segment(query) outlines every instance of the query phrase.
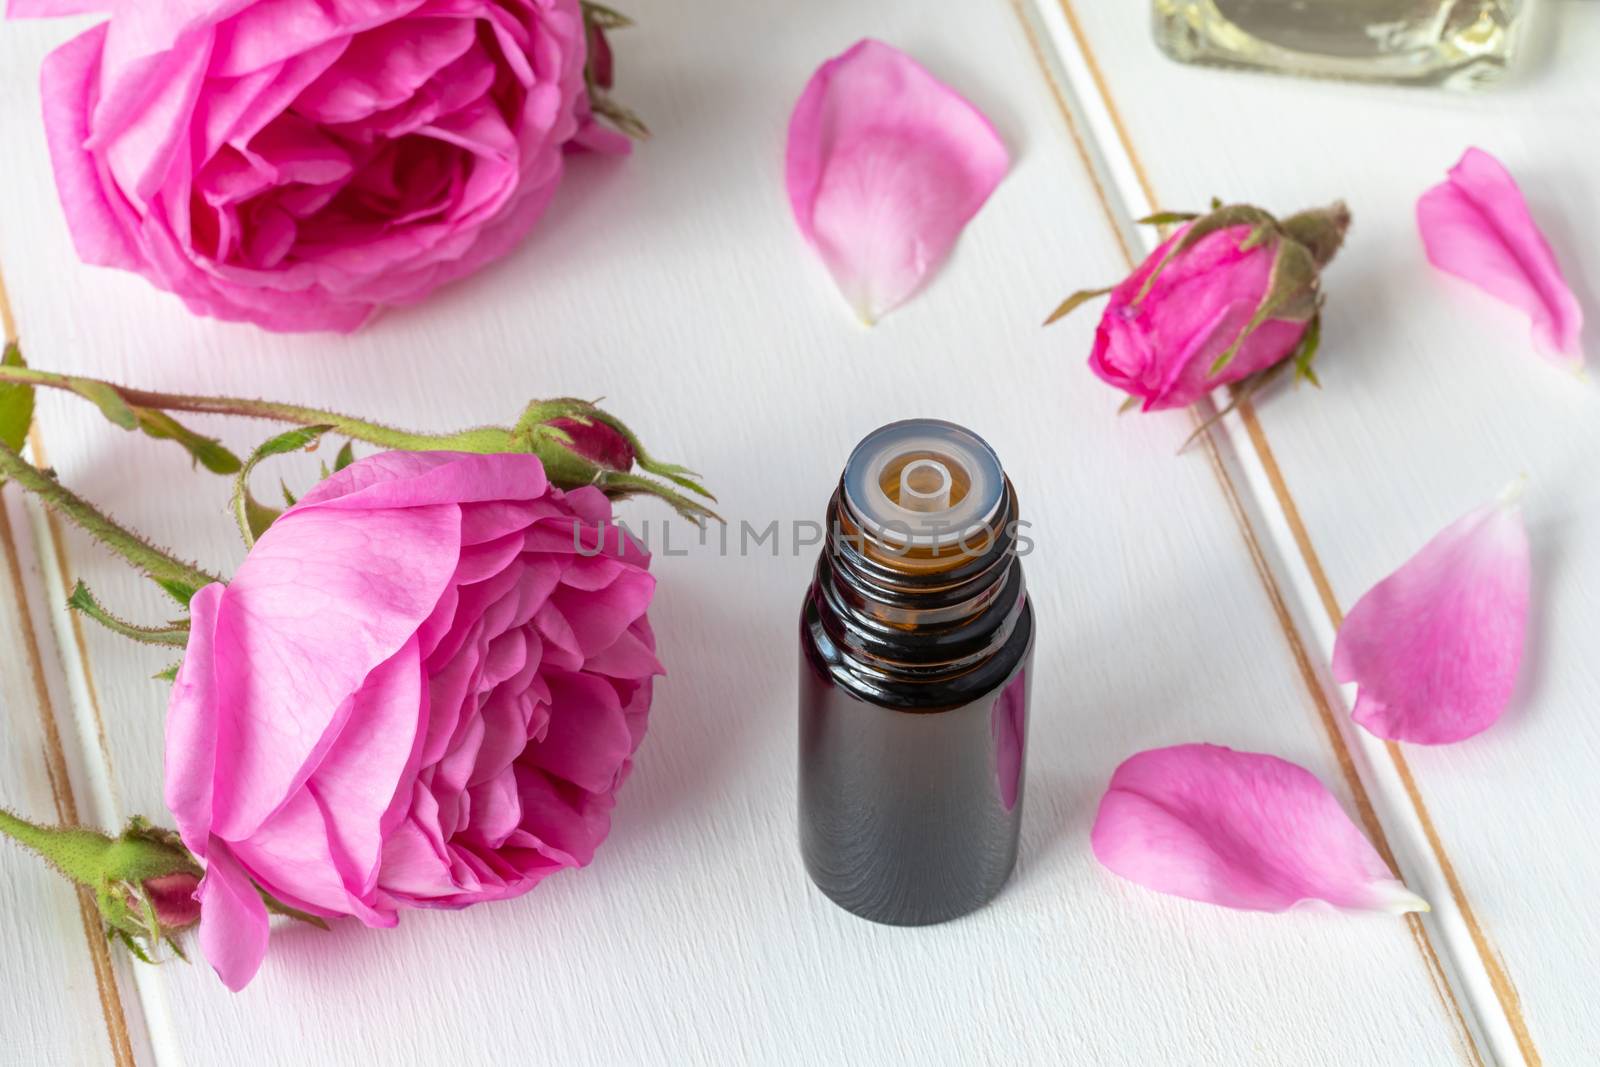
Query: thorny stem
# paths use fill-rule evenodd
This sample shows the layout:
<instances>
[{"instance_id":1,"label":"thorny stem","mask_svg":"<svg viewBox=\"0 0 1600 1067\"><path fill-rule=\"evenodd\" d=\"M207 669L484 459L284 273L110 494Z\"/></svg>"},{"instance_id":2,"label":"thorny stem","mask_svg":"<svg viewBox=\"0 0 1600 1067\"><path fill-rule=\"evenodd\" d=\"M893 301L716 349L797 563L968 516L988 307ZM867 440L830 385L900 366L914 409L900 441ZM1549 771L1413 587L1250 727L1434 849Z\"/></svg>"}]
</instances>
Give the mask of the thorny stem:
<instances>
[{"instance_id":1,"label":"thorny stem","mask_svg":"<svg viewBox=\"0 0 1600 1067\"><path fill-rule=\"evenodd\" d=\"M203 396L158 392L120 386L107 382L96 382L116 392L129 406L164 410L252 417L303 425L329 425L334 433L389 449L418 451L447 450L486 453L511 450L511 433L502 427L480 427L452 434L420 434L312 407L245 398ZM0 380L78 392L67 376L26 367L0 366Z\"/></svg>"},{"instance_id":2,"label":"thorny stem","mask_svg":"<svg viewBox=\"0 0 1600 1067\"><path fill-rule=\"evenodd\" d=\"M12 481L40 498L43 503L93 536L137 568L163 584L175 584L192 591L222 579L177 558L123 527L65 487L50 474L35 467L6 445L0 443L0 479Z\"/></svg>"},{"instance_id":3,"label":"thorny stem","mask_svg":"<svg viewBox=\"0 0 1600 1067\"><path fill-rule=\"evenodd\" d=\"M624 424L586 402L566 399L531 405L516 427L482 426L447 434L417 433L323 409L256 399L180 394L136 389L98 380L63 375L21 366L0 366L0 382L14 382L83 394L85 383L110 390L131 408L251 417L305 426L326 426L330 433L393 450L420 451L444 450L483 454L535 452L548 462L553 458L532 446L538 438L532 432L535 416L544 413L577 416L600 420L626 437L644 471L714 500L682 467L653 459ZM660 497L693 522L718 517L702 504L651 479L602 471L593 480L611 496L646 494Z\"/></svg>"}]
</instances>

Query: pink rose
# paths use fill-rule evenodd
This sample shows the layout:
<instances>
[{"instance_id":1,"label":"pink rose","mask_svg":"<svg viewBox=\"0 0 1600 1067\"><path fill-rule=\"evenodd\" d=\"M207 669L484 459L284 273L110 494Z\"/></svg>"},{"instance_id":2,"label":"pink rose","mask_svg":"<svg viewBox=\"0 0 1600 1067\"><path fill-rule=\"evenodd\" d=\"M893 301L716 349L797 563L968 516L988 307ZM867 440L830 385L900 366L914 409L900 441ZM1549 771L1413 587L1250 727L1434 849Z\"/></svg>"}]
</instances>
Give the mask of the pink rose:
<instances>
[{"instance_id":1,"label":"pink rose","mask_svg":"<svg viewBox=\"0 0 1600 1067\"><path fill-rule=\"evenodd\" d=\"M626 140L592 126L584 78L587 33L578 0L195 0L179 4L131 0L11 0L11 16L67 15L94 8L112 16L49 56L42 73L46 128L60 195L79 255L88 262L136 271L201 314L283 330L355 329L383 306L410 303L508 251L546 208L563 174L563 145L626 152Z\"/></svg>"},{"instance_id":2,"label":"pink rose","mask_svg":"<svg viewBox=\"0 0 1600 1067\"><path fill-rule=\"evenodd\" d=\"M1296 353L1318 308L1317 272L1336 252L1350 219L1342 204L1322 211L1304 212L1278 223L1259 209L1226 207L1180 228L1113 290L1099 325L1089 363L1096 376L1142 401L1143 411L1186 407L1215 389L1269 369ZM1274 266L1283 255L1297 256L1294 276L1274 283ZM1194 226L1206 226L1201 237L1176 252ZM1225 212L1250 212L1249 221L1217 226L1231 217ZM1238 345L1223 367L1214 368L1219 356ZM1251 329L1251 322L1265 305L1268 315ZM1268 230L1252 242L1252 235L1265 225Z\"/></svg>"},{"instance_id":3,"label":"pink rose","mask_svg":"<svg viewBox=\"0 0 1600 1067\"><path fill-rule=\"evenodd\" d=\"M262 535L229 583L206 586L192 600L192 635L171 699L167 725L166 796L185 844L207 867L200 889L202 951L231 989L251 979L267 949L267 913L253 884L283 903L321 917L354 916L370 926L393 926L404 907L454 907L520 895L556 870L588 864L607 832L615 794L645 731L653 675L660 673L646 611L654 588L646 553L609 524L611 505L598 489L556 490L533 455L389 452L359 461L316 486Z\"/></svg>"}]
</instances>

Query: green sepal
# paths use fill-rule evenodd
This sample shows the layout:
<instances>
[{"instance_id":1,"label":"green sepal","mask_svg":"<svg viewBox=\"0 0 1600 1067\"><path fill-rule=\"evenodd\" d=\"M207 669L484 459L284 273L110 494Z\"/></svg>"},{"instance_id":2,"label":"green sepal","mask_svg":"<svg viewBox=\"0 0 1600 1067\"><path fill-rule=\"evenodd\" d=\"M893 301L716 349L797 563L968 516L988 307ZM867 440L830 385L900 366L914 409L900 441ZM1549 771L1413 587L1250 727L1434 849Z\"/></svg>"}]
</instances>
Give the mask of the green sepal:
<instances>
[{"instance_id":1,"label":"green sepal","mask_svg":"<svg viewBox=\"0 0 1600 1067\"><path fill-rule=\"evenodd\" d=\"M1318 297L1317 290L1319 278L1316 262L1306 247L1293 240L1282 240L1278 243L1267 289L1251 318L1227 348L1214 361L1208 371L1211 376L1217 374L1235 357L1243 344L1260 325L1273 318L1308 321L1315 314Z\"/></svg>"},{"instance_id":2,"label":"green sepal","mask_svg":"<svg viewBox=\"0 0 1600 1067\"><path fill-rule=\"evenodd\" d=\"M1171 211L1159 211L1135 220L1136 224L1161 226L1178 224L1194 220L1200 217L1199 213L1193 212Z\"/></svg>"},{"instance_id":3,"label":"green sepal","mask_svg":"<svg viewBox=\"0 0 1600 1067\"><path fill-rule=\"evenodd\" d=\"M585 22L604 30L613 30L631 27L635 24L631 18L605 5L587 0L581 0L581 10Z\"/></svg>"},{"instance_id":4,"label":"green sepal","mask_svg":"<svg viewBox=\"0 0 1600 1067\"><path fill-rule=\"evenodd\" d=\"M147 435L156 439L169 439L175 441L189 452L193 460L211 472L224 475L237 473L242 464L237 456L221 444L219 440L198 434L184 426L166 412L141 407L133 409L140 429Z\"/></svg>"},{"instance_id":5,"label":"green sepal","mask_svg":"<svg viewBox=\"0 0 1600 1067\"><path fill-rule=\"evenodd\" d=\"M1276 229L1276 219L1264 210L1247 204L1221 205L1214 198L1212 211L1194 221L1179 240L1173 241L1147 277L1132 303L1138 303L1147 295L1162 271L1175 257L1191 248L1199 241L1212 233L1236 226L1247 225L1254 229L1265 226Z\"/></svg>"},{"instance_id":6,"label":"green sepal","mask_svg":"<svg viewBox=\"0 0 1600 1067\"><path fill-rule=\"evenodd\" d=\"M1264 246L1281 236L1275 226L1259 225L1252 229L1238 247L1240 252L1248 252L1255 248Z\"/></svg>"},{"instance_id":7,"label":"green sepal","mask_svg":"<svg viewBox=\"0 0 1600 1067\"><path fill-rule=\"evenodd\" d=\"M593 113L604 118L621 133L635 140L647 140L651 135L649 128L635 112L606 95L596 92L591 92L590 97L591 109Z\"/></svg>"},{"instance_id":8,"label":"green sepal","mask_svg":"<svg viewBox=\"0 0 1600 1067\"><path fill-rule=\"evenodd\" d=\"M1138 396L1134 395L1130 395L1119 405L1117 413L1120 416L1125 414L1141 405L1143 399Z\"/></svg>"},{"instance_id":9,"label":"green sepal","mask_svg":"<svg viewBox=\"0 0 1600 1067\"><path fill-rule=\"evenodd\" d=\"M1320 311L1309 320L1305 331L1291 358L1296 380L1305 380L1315 387L1320 388L1320 382L1313 368L1313 362L1320 347L1321 337L1321 315Z\"/></svg>"},{"instance_id":10,"label":"green sepal","mask_svg":"<svg viewBox=\"0 0 1600 1067\"><path fill-rule=\"evenodd\" d=\"M158 680L170 682L175 682L182 665L181 661L173 664L151 676L153 680Z\"/></svg>"},{"instance_id":11,"label":"green sepal","mask_svg":"<svg viewBox=\"0 0 1600 1067\"><path fill-rule=\"evenodd\" d=\"M14 451L21 451L28 435L32 420L35 400L35 390L31 384L24 383L0 382L0 441ZM6 343L0 365L12 367L26 367L20 348L15 341Z\"/></svg>"},{"instance_id":12,"label":"green sepal","mask_svg":"<svg viewBox=\"0 0 1600 1067\"><path fill-rule=\"evenodd\" d=\"M1265 227L1273 232L1277 231L1277 219L1263 209L1247 204L1234 204L1218 207L1198 220L1185 233L1175 246L1175 251L1180 253L1188 250L1211 233L1241 225L1247 225L1254 229Z\"/></svg>"},{"instance_id":13,"label":"green sepal","mask_svg":"<svg viewBox=\"0 0 1600 1067\"><path fill-rule=\"evenodd\" d=\"M1046 327L1061 319L1088 301L1110 293L1117 287L1109 286L1104 288L1079 290L1071 294L1056 307L1043 323Z\"/></svg>"},{"instance_id":14,"label":"green sepal","mask_svg":"<svg viewBox=\"0 0 1600 1067\"><path fill-rule=\"evenodd\" d=\"M636 495L653 495L674 507L681 515L698 525L707 519L722 520L714 511L673 487L679 487L714 502L716 498L699 483L697 474L685 467L657 460L627 425L589 401L566 397L529 403L512 430L514 450L538 455L552 484L567 489L594 484L614 500ZM615 431L633 451L635 465L647 474L667 480L670 486L636 473L606 469L571 449L571 437L559 427L549 424L556 418L567 418L585 424L599 423Z\"/></svg>"},{"instance_id":15,"label":"green sepal","mask_svg":"<svg viewBox=\"0 0 1600 1067\"><path fill-rule=\"evenodd\" d=\"M1341 248L1351 222L1351 213L1343 201L1337 201L1327 207L1299 212L1283 220L1280 227L1287 237L1305 246L1320 267L1326 267Z\"/></svg>"},{"instance_id":16,"label":"green sepal","mask_svg":"<svg viewBox=\"0 0 1600 1067\"><path fill-rule=\"evenodd\" d=\"M242 537L247 548L252 547L257 539L282 512L261 504L254 499L248 488L249 477L258 463L267 458L300 450L314 443L334 427L327 425L316 425L287 431L267 440L252 453L236 476L231 506Z\"/></svg>"},{"instance_id":17,"label":"green sepal","mask_svg":"<svg viewBox=\"0 0 1600 1067\"><path fill-rule=\"evenodd\" d=\"M187 647L190 626L188 620L181 620L164 627L146 627L127 622L110 613L96 599L83 581L79 580L67 601L68 606L110 630L121 635L142 643L180 647Z\"/></svg>"},{"instance_id":18,"label":"green sepal","mask_svg":"<svg viewBox=\"0 0 1600 1067\"><path fill-rule=\"evenodd\" d=\"M1230 401L1199 424L1178 449L1180 455L1196 440L1224 418L1253 397L1278 377L1287 364L1281 361L1242 379L1230 386Z\"/></svg>"},{"instance_id":19,"label":"green sepal","mask_svg":"<svg viewBox=\"0 0 1600 1067\"><path fill-rule=\"evenodd\" d=\"M355 460L353 441L347 440L337 453L332 469L334 473L340 472L352 464Z\"/></svg>"},{"instance_id":20,"label":"green sepal","mask_svg":"<svg viewBox=\"0 0 1600 1067\"><path fill-rule=\"evenodd\" d=\"M278 900L257 885L257 892L269 912L326 931L330 929L328 922L322 918L289 906Z\"/></svg>"}]
</instances>

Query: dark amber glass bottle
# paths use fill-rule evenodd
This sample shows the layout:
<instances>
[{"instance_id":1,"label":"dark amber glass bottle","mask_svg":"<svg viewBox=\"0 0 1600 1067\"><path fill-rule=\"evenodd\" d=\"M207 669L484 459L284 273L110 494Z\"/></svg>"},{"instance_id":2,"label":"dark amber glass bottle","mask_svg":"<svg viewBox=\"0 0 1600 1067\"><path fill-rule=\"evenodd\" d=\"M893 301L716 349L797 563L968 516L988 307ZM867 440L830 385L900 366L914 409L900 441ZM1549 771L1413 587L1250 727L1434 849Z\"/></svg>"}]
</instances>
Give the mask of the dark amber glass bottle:
<instances>
[{"instance_id":1,"label":"dark amber glass bottle","mask_svg":"<svg viewBox=\"0 0 1600 1067\"><path fill-rule=\"evenodd\" d=\"M828 508L828 534L802 611L799 698L799 787L801 848L811 878L837 904L868 919L900 926L948 921L981 906L1000 890L1015 864L1023 795L1033 618L1017 553L1022 531L1015 494L992 449L970 430L939 420L911 420L882 427L857 445Z\"/></svg>"}]
</instances>

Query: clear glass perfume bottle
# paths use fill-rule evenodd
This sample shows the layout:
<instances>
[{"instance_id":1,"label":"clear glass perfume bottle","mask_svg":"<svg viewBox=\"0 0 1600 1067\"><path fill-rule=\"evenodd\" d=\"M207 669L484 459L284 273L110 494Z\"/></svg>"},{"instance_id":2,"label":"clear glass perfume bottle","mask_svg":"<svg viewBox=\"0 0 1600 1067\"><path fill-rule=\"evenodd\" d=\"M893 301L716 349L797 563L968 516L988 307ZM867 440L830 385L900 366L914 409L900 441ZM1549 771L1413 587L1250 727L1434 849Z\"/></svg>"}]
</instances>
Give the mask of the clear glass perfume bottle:
<instances>
[{"instance_id":1,"label":"clear glass perfume bottle","mask_svg":"<svg viewBox=\"0 0 1600 1067\"><path fill-rule=\"evenodd\" d=\"M1247 67L1303 75L1472 88L1496 81L1512 61L1520 33L1536 0L1153 0L1154 34L1161 49L1179 61Z\"/></svg>"}]
</instances>

